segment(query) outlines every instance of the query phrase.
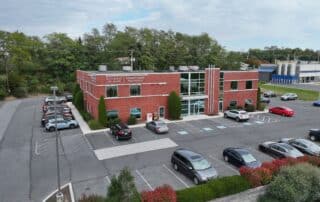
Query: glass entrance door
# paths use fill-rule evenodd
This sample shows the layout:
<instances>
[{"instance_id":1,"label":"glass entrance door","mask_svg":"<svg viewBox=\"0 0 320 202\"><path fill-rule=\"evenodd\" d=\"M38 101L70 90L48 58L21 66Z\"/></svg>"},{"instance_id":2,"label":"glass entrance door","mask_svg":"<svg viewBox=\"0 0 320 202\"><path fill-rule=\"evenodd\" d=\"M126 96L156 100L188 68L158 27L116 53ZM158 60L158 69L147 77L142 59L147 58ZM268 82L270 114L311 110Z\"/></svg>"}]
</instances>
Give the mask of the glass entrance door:
<instances>
[{"instance_id":1,"label":"glass entrance door","mask_svg":"<svg viewBox=\"0 0 320 202\"><path fill-rule=\"evenodd\" d=\"M219 102L219 112L223 112L223 101L221 99Z\"/></svg>"},{"instance_id":2,"label":"glass entrance door","mask_svg":"<svg viewBox=\"0 0 320 202\"><path fill-rule=\"evenodd\" d=\"M161 118L165 118L165 109L162 105L160 108L159 106L159 117Z\"/></svg>"}]
</instances>

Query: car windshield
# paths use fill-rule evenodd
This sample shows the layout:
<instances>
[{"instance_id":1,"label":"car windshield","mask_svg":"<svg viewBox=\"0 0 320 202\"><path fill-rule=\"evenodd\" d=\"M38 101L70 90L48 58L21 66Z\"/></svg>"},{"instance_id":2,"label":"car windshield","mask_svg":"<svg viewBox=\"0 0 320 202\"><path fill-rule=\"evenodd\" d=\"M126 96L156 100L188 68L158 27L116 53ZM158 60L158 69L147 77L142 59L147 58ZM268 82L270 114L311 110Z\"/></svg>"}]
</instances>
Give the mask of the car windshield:
<instances>
[{"instance_id":1,"label":"car windshield","mask_svg":"<svg viewBox=\"0 0 320 202\"><path fill-rule=\"evenodd\" d=\"M167 125L163 122L156 122L156 125L160 127L163 127Z\"/></svg>"},{"instance_id":2,"label":"car windshield","mask_svg":"<svg viewBox=\"0 0 320 202\"><path fill-rule=\"evenodd\" d=\"M193 168L196 170L202 170L207 169L211 167L211 165L206 159L200 158L200 159L192 161Z\"/></svg>"},{"instance_id":3,"label":"car windshield","mask_svg":"<svg viewBox=\"0 0 320 202\"><path fill-rule=\"evenodd\" d=\"M242 154L242 157L246 163L251 163L256 161L256 160L252 154L248 153L244 154Z\"/></svg>"},{"instance_id":4,"label":"car windshield","mask_svg":"<svg viewBox=\"0 0 320 202\"><path fill-rule=\"evenodd\" d=\"M312 151L319 152L320 151L320 147L316 144L310 141L304 140L300 140L301 142L302 143L308 146L308 148Z\"/></svg>"}]
</instances>

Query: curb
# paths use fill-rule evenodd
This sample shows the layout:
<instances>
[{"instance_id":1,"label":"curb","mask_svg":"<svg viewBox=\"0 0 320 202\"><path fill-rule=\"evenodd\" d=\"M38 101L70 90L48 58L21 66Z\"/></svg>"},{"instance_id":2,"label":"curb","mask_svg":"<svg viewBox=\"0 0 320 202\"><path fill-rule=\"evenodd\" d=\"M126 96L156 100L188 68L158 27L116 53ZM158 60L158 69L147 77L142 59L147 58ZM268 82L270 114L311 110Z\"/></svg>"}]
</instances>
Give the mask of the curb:
<instances>
[{"instance_id":1,"label":"curb","mask_svg":"<svg viewBox=\"0 0 320 202\"><path fill-rule=\"evenodd\" d=\"M78 121L79 125L80 128L84 136L85 135L97 133L104 132L109 132L110 130L109 128L96 130L91 130L86 121L84 121L84 120L79 112L74 105L70 102L69 102L66 104L70 107L73 114L76 120ZM178 120L172 120L164 119L162 120L166 123L173 123L186 122L190 121L208 119L221 118L223 117L223 113L221 111L219 114L214 116L202 115L198 115L186 117L184 119ZM256 114L266 113L268 112L268 108L263 111L250 112L248 113L249 115ZM145 123L141 123L139 124L131 125L128 127L133 128L144 127L145 125Z\"/></svg>"}]
</instances>

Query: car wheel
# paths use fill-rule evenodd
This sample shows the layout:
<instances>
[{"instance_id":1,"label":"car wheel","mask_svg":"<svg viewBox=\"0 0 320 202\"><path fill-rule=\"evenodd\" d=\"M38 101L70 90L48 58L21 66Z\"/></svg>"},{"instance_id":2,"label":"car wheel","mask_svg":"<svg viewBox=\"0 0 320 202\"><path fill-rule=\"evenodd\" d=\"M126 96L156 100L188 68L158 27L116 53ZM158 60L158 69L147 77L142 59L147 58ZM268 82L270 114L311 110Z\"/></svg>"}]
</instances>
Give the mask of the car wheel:
<instances>
[{"instance_id":1,"label":"car wheel","mask_svg":"<svg viewBox=\"0 0 320 202\"><path fill-rule=\"evenodd\" d=\"M227 162L229 161L228 156L224 156L224 160Z\"/></svg>"},{"instance_id":2,"label":"car wheel","mask_svg":"<svg viewBox=\"0 0 320 202\"><path fill-rule=\"evenodd\" d=\"M178 171L178 169L179 169L177 164L174 163L173 166L174 170Z\"/></svg>"},{"instance_id":3,"label":"car wheel","mask_svg":"<svg viewBox=\"0 0 320 202\"><path fill-rule=\"evenodd\" d=\"M197 177L194 177L193 180L194 184L198 185L199 183L199 181Z\"/></svg>"},{"instance_id":4,"label":"car wheel","mask_svg":"<svg viewBox=\"0 0 320 202\"><path fill-rule=\"evenodd\" d=\"M236 117L236 121L239 122L240 121L239 117Z\"/></svg>"},{"instance_id":5,"label":"car wheel","mask_svg":"<svg viewBox=\"0 0 320 202\"><path fill-rule=\"evenodd\" d=\"M224 118L228 118L227 114L225 112L224 117Z\"/></svg>"},{"instance_id":6,"label":"car wheel","mask_svg":"<svg viewBox=\"0 0 320 202\"><path fill-rule=\"evenodd\" d=\"M309 137L311 138L310 139L313 141L317 140L316 139L314 135L313 135Z\"/></svg>"},{"instance_id":7,"label":"car wheel","mask_svg":"<svg viewBox=\"0 0 320 202\"><path fill-rule=\"evenodd\" d=\"M70 126L71 129L74 129L75 127L74 123L73 125L72 123Z\"/></svg>"},{"instance_id":8,"label":"car wheel","mask_svg":"<svg viewBox=\"0 0 320 202\"><path fill-rule=\"evenodd\" d=\"M52 132L56 129L54 127L50 127L49 130L51 132Z\"/></svg>"}]
</instances>

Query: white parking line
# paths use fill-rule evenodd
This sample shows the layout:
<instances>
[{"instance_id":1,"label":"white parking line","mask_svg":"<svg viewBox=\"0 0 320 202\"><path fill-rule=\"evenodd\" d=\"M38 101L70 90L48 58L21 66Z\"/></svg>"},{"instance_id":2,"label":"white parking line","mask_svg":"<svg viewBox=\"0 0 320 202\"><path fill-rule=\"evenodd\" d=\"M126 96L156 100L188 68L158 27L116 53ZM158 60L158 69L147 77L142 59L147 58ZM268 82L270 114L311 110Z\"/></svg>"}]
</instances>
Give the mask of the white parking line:
<instances>
[{"instance_id":1,"label":"white parking line","mask_svg":"<svg viewBox=\"0 0 320 202\"><path fill-rule=\"evenodd\" d=\"M153 188L144 177L138 170L135 170L135 171L141 178L148 186L152 192L154 189Z\"/></svg>"},{"instance_id":2,"label":"white parking line","mask_svg":"<svg viewBox=\"0 0 320 202\"><path fill-rule=\"evenodd\" d=\"M164 164L163 165L164 169L165 168L175 177L187 188L189 188L189 185L186 183L180 178L172 171Z\"/></svg>"},{"instance_id":3,"label":"white parking line","mask_svg":"<svg viewBox=\"0 0 320 202\"><path fill-rule=\"evenodd\" d=\"M109 177L107 176L105 177L108 183L111 184L111 181Z\"/></svg>"},{"instance_id":4,"label":"white parking line","mask_svg":"<svg viewBox=\"0 0 320 202\"><path fill-rule=\"evenodd\" d=\"M85 141L87 144L89 148L89 149L94 150L93 146L91 144L87 138L85 134L83 138L85 139Z\"/></svg>"},{"instance_id":5,"label":"white parking line","mask_svg":"<svg viewBox=\"0 0 320 202\"><path fill-rule=\"evenodd\" d=\"M109 132L104 131L106 132L104 132L106 137L111 141L113 145L117 145L114 141L112 137L109 137L111 136L107 133Z\"/></svg>"},{"instance_id":6,"label":"white parking line","mask_svg":"<svg viewBox=\"0 0 320 202\"><path fill-rule=\"evenodd\" d=\"M36 140L35 147L35 153L36 155L40 155L40 153L38 151L38 142Z\"/></svg>"},{"instance_id":7,"label":"white parking line","mask_svg":"<svg viewBox=\"0 0 320 202\"><path fill-rule=\"evenodd\" d=\"M136 138L132 136L132 139L135 141L133 142L137 142L137 139Z\"/></svg>"},{"instance_id":8,"label":"white parking line","mask_svg":"<svg viewBox=\"0 0 320 202\"><path fill-rule=\"evenodd\" d=\"M227 163L216 158L211 155L208 155L210 158L216 161L221 165L225 166L233 171L239 175L240 174L239 171L232 167L227 164Z\"/></svg>"}]
</instances>

